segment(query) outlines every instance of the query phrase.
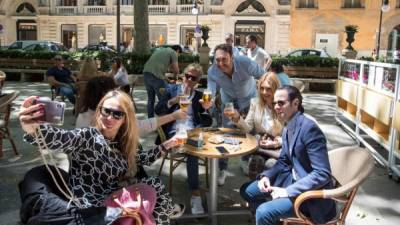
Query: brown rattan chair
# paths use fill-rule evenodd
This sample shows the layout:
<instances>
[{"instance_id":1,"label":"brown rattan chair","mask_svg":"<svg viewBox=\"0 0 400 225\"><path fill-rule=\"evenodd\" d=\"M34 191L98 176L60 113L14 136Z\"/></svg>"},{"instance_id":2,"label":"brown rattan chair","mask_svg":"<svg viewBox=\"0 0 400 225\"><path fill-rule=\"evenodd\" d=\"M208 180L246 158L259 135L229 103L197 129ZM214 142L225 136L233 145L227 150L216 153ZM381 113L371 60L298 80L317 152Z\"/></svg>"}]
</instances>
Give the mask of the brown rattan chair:
<instances>
[{"instance_id":1,"label":"brown rattan chair","mask_svg":"<svg viewBox=\"0 0 400 225\"><path fill-rule=\"evenodd\" d=\"M80 112L82 107L84 103L84 95L86 88L87 82L89 81L79 81L75 83L76 87L76 94L75 111L75 116L77 117Z\"/></svg>"},{"instance_id":2,"label":"brown rattan chair","mask_svg":"<svg viewBox=\"0 0 400 225\"><path fill-rule=\"evenodd\" d=\"M336 217L324 224L329 225L341 225L345 224L345 220L354 198L358 188L361 184L368 176L374 168L374 160L370 153L366 149L355 146L351 146L349 147L343 147L329 151L329 158L331 166L332 174L336 182L336 188L327 190L318 190L308 191L302 194L295 200L294 207L295 213L297 217L283 219L283 225L296 224L300 224L315 225L315 223L309 218L304 215L300 210L301 203L311 199L334 199L338 204L338 210Z\"/></svg>"},{"instance_id":3,"label":"brown rattan chair","mask_svg":"<svg viewBox=\"0 0 400 225\"><path fill-rule=\"evenodd\" d=\"M3 155L3 139L9 139L10 142L14 152L17 156L19 154L17 150L16 146L8 127L11 113L11 109L12 103L18 96L19 95L19 91L15 91L15 92L5 94L5 95L0 98L0 150L0 157L4 156Z\"/></svg>"},{"instance_id":4,"label":"brown rattan chair","mask_svg":"<svg viewBox=\"0 0 400 225\"><path fill-rule=\"evenodd\" d=\"M178 153L170 152L167 154L165 154L162 160L159 171L159 175L160 177L165 162L168 158L170 164L169 171L169 192L172 193L173 181L173 173L176 168L182 163L186 162L187 155L182 153ZM207 187L209 187L208 176L209 169L208 164L208 159L206 158L199 158L200 161L198 165L205 166L206 174L206 183ZM162 143L167 140L166 139L165 133L161 127L160 126L157 130L161 143Z\"/></svg>"}]
</instances>

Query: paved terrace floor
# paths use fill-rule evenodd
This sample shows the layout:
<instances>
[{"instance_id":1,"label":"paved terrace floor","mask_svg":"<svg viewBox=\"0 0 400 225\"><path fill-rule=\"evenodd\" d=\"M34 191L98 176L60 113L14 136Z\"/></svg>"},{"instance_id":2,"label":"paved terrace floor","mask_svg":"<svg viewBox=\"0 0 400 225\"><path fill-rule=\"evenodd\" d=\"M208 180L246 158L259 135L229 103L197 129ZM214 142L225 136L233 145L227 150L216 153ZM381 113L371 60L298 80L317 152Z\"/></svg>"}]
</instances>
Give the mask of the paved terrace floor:
<instances>
[{"instance_id":1,"label":"paved terrace floor","mask_svg":"<svg viewBox=\"0 0 400 225\"><path fill-rule=\"evenodd\" d=\"M43 163L36 149L22 141L23 133L17 120L17 113L22 100L28 96L34 95L43 96L50 96L50 89L46 83L6 82L3 91L8 92L18 89L21 93L14 105L10 127L21 156L14 156L6 139L4 143L4 156L0 160L0 225L13 225L18 224L20 202L17 185L27 170ZM373 173L362 185L357 194L347 220L347 225L400 225L400 185L394 181L389 179L386 169L377 164ZM329 149L356 144L354 140L336 124L334 119L335 103L335 96L328 94L306 93L304 103L306 111L317 119L329 142ZM218 202L219 208L239 205L243 203L238 193L240 185L248 179L241 171L238 164L238 159L231 159L229 166L229 176L224 186L219 189L219 197ZM173 199L178 202L184 202L189 205L190 194L187 188L185 165L178 167L174 175L174 182ZM144 87L138 87L135 91L135 98L138 108L138 118L145 118L146 99L147 97ZM219 216L219 224L246 225L251 223L248 216ZM72 114L72 105L68 104L64 128L74 128L74 118ZM179 220L175 223L187 225L196 224L202 225L211 223L206 219L195 220ZM154 133L141 140L145 147L153 145L156 134ZM146 169L149 174L156 174L160 165L161 159ZM167 185L168 171L168 162L162 173L162 178ZM204 171L201 169L201 179L204 186ZM191 209L187 209L188 214ZM203 194L203 203L205 199Z\"/></svg>"}]
</instances>

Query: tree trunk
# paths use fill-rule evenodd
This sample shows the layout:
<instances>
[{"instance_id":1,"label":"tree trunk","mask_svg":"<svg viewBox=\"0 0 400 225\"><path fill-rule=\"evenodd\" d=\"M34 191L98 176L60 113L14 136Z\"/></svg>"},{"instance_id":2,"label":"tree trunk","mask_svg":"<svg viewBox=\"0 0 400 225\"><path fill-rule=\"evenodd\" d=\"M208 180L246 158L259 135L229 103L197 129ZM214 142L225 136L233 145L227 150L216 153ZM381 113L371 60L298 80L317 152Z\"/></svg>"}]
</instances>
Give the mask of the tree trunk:
<instances>
[{"instance_id":1,"label":"tree trunk","mask_svg":"<svg viewBox=\"0 0 400 225\"><path fill-rule=\"evenodd\" d=\"M134 44L135 52L146 54L150 53L149 32L148 5L148 1L146 0L135 0L134 3L134 26L135 30L134 35Z\"/></svg>"}]
</instances>

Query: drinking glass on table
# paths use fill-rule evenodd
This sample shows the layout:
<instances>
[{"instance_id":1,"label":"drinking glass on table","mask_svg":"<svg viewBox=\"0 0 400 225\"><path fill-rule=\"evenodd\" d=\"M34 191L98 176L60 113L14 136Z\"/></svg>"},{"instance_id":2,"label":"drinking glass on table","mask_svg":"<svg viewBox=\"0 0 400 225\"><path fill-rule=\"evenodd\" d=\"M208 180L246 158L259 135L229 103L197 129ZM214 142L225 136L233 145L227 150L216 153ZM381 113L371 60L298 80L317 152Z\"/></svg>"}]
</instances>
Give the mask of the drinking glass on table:
<instances>
[{"instance_id":1,"label":"drinking glass on table","mask_svg":"<svg viewBox=\"0 0 400 225\"><path fill-rule=\"evenodd\" d=\"M175 137L176 137L178 144L177 152L179 153L183 153L184 151L184 145L186 144L188 136L187 132L187 128L183 125L182 125L178 127Z\"/></svg>"}]
</instances>

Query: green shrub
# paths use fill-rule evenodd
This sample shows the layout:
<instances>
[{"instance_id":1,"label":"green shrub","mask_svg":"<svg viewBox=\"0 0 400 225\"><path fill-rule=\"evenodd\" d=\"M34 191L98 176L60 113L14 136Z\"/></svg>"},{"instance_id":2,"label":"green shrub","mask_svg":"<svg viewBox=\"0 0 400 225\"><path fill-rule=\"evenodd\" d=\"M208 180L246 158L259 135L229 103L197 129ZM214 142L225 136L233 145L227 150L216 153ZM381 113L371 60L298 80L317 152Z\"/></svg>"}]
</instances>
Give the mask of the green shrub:
<instances>
[{"instance_id":1,"label":"green shrub","mask_svg":"<svg viewBox=\"0 0 400 225\"><path fill-rule=\"evenodd\" d=\"M273 64L280 64L286 66L297 66L316 67L337 67L339 62L338 58L325 57L313 56L297 56L295 57L273 57L272 65Z\"/></svg>"}]
</instances>

